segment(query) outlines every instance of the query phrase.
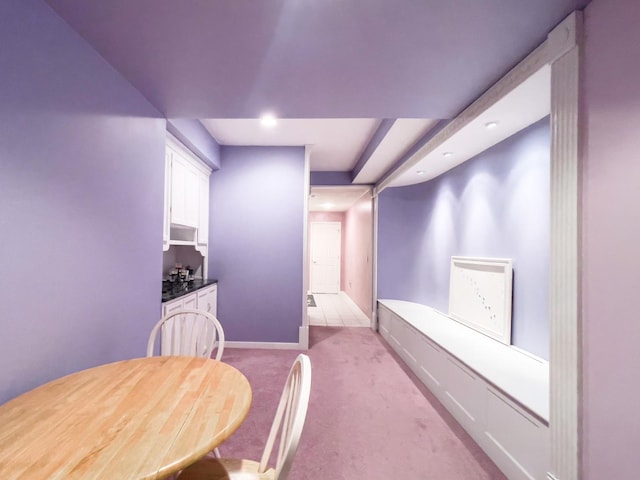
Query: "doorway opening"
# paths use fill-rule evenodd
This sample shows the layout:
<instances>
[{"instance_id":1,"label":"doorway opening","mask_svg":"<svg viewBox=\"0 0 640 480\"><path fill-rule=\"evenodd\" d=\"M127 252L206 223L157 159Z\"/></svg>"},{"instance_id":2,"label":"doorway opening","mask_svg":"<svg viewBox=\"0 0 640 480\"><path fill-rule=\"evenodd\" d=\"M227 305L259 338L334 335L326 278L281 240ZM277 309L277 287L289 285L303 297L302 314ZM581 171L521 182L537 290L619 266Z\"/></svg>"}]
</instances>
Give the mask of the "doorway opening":
<instances>
[{"instance_id":1,"label":"doorway opening","mask_svg":"<svg viewBox=\"0 0 640 480\"><path fill-rule=\"evenodd\" d=\"M308 251L307 286L309 284L307 310L309 325L326 326L371 326L373 298L373 203L370 186L315 186L310 188L308 215Z\"/></svg>"}]
</instances>

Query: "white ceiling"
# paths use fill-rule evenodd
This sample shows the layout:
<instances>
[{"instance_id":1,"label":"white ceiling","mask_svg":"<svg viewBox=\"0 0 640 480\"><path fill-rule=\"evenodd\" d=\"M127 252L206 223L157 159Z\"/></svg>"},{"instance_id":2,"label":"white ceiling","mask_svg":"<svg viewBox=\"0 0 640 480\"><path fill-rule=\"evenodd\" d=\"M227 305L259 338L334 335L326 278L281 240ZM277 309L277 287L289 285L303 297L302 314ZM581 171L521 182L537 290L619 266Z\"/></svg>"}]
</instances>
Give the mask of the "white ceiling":
<instances>
[{"instance_id":1,"label":"white ceiling","mask_svg":"<svg viewBox=\"0 0 640 480\"><path fill-rule=\"evenodd\" d=\"M351 172L363 153L381 123L381 119L279 119L275 127L264 127L258 119L205 119L200 121L220 145L257 146L300 146L311 145L310 171L332 171ZM354 180L358 184L373 184L438 122L434 119L396 119L389 130L370 155Z\"/></svg>"},{"instance_id":2,"label":"white ceiling","mask_svg":"<svg viewBox=\"0 0 640 480\"><path fill-rule=\"evenodd\" d=\"M397 119L364 165L354 178L354 183L363 184L375 184L387 170L397 162L418 141L432 128L439 122L437 120L423 119Z\"/></svg>"},{"instance_id":3,"label":"white ceiling","mask_svg":"<svg viewBox=\"0 0 640 480\"><path fill-rule=\"evenodd\" d=\"M409 159L403 173L394 177L388 186L402 186L425 182L472 158L546 116L550 114L551 79L549 66L545 66L471 121L457 133L446 140L425 156L420 157L419 153L413 158ZM487 124L493 122L498 124L492 128L487 128ZM445 157L445 153L451 153Z\"/></svg>"},{"instance_id":4,"label":"white ceiling","mask_svg":"<svg viewBox=\"0 0 640 480\"><path fill-rule=\"evenodd\" d=\"M333 187L317 186L310 189L308 210L314 212L343 212L348 210L358 200L364 195L370 194L370 187L366 186L345 186Z\"/></svg>"},{"instance_id":5,"label":"white ceiling","mask_svg":"<svg viewBox=\"0 0 640 480\"><path fill-rule=\"evenodd\" d=\"M310 164L311 171L351 171L380 123L380 119L280 119L275 127L264 127L258 119L203 119L202 123L220 145L271 146L299 146L312 145Z\"/></svg>"}]
</instances>

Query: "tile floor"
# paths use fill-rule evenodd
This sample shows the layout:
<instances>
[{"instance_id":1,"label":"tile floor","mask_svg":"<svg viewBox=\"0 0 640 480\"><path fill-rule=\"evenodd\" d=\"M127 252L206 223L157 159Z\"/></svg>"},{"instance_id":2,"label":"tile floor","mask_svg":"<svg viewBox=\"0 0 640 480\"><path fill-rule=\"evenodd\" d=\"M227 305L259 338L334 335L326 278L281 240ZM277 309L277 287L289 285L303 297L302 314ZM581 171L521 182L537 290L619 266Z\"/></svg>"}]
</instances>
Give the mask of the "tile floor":
<instances>
[{"instance_id":1,"label":"tile floor","mask_svg":"<svg viewBox=\"0 0 640 480\"><path fill-rule=\"evenodd\" d=\"M309 324L315 326L341 326L364 327L370 326L370 320L343 291L337 294L313 294L317 307L308 307Z\"/></svg>"}]
</instances>

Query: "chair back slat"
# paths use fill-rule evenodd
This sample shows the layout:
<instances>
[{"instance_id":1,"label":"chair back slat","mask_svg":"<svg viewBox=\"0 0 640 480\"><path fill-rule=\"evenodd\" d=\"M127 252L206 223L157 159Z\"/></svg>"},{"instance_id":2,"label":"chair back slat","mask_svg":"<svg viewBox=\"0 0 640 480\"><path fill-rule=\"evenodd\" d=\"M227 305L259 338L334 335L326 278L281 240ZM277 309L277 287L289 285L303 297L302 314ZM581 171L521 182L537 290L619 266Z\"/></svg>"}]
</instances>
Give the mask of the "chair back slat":
<instances>
[{"instance_id":1,"label":"chair back slat","mask_svg":"<svg viewBox=\"0 0 640 480\"><path fill-rule=\"evenodd\" d=\"M162 318L152 329L148 343L147 356L154 355L156 338L160 334L160 355L180 355L204 357L209 358L217 346L216 361L221 359L224 347L224 332L220 323L213 315L207 312L191 309L183 309L170 314Z\"/></svg>"},{"instance_id":2,"label":"chair back slat","mask_svg":"<svg viewBox=\"0 0 640 480\"><path fill-rule=\"evenodd\" d=\"M275 480L285 480L289 473L299 441L307 412L311 383L311 364L308 356L300 354L291 368L284 388L259 466L259 472L263 473L267 470L269 460L276 442L278 442L278 454L275 469L276 473Z\"/></svg>"}]
</instances>

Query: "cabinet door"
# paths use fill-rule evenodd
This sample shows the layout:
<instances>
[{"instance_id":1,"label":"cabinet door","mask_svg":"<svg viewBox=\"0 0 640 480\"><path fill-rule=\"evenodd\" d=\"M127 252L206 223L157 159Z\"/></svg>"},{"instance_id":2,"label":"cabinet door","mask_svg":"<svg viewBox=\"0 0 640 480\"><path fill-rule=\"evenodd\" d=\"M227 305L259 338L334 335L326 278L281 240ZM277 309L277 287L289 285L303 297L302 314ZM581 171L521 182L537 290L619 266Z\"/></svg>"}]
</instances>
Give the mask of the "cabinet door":
<instances>
[{"instance_id":1,"label":"cabinet door","mask_svg":"<svg viewBox=\"0 0 640 480\"><path fill-rule=\"evenodd\" d=\"M185 209L186 207L185 225L197 228L200 217L199 214L199 205L200 201L199 190L200 185L199 182L199 172L189 164L187 164L185 176Z\"/></svg>"},{"instance_id":2,"label":"cabinet door","mask_svg":"<svg viewBox=\"0 0 640 480\"><path fill-rule=\"evenodd\" d=\"M198 187L199 197L199 204L198 209L199 215L197 237L197 243L203 245L207 245L208 243L209 227L208 229L209 221L209 177L205 175L199 175L198 178L199 189Z\"/></svg>"},{"instance_id":3,"label":"cabinet door","mask_svg":"<svg viewBox=\"0 0 640 480\"><path fill-rule=\"evenodd\" d=\"M178 298L178 299L164 303L163 306L163 316L166 316L179 310L183 308L184 303L182 298Z\"/></svg>"},{"instance_id":4,"label":"cabinet door","mask_svg":"<svg viewBox=\"0 0 640 480\"><path fill-rule=\"evenodd\" d=\"M445 374L442 378L442 385L444 389L443 403L461 425L473 435L484 422L485 408L484 404L486 383L475 372L451 355L445 354L444 367Z\"/></svg>"},{"instance_id":5,"label":"cabinet door","mask_svg":"<svg viewBox=\"0 0 640 480\"><path fill-rule=\"evenodd\" d=\"M163 229L163 250L165 251L169 249L170 231L171 199L171 161L172 151L168 148L165 149L165 168L164 191L164 206Z\"/></svg>"},{"instance_id":6,"label":"cabinet door","mask_svg":"<svg viewBox=\"0 0 640 480\"><path fill-rule=\"evenodd\" d=\"M442 380L445 375L444 370L445 353L439 346L423 335L421 338L421 345L416 355L417 360L419 367L417 374L422 380L436 396L440 397L444 393L441 389L441 384Z\"/></svg>"},{"instance_id":7,"label":"cabinet door","mask_svg":"<svg viewBox=\"0 0 640 480\"><path fill-rule=\"evenodd\" d=\"M395 319L393 334L399 343L399 348L398 352L412 370L416 373L418 372L418 367L417 356L421 346L420 341L420 334L410 326L402 319L396 317Z\"/></svg>"},{"instance_id":8,"label":"cabinet door","mask_svg":"<svg viewBox=\"0 0 640 480\"><path fill-rule=\"evenodd\" d=\"M391 333L391 319L392 313L383 306L378 306L378 329L381 335L389 342Z\"/></svg>"},{"instance_id":9,"label":"cabinet door","mask_svg":"<svg viewBox=\"0 0 640 480\"><path fill-rule=\"evenodd\" d=\"M536 479L543 479L550 478L545 474L549 470L550 446L549 428L531 415L510 399L494 388L487 386L486 410L487 411L486 428L482 436L484 443L483 448L507 476L515 480Z\"/></svg>"},{"instance_id":10,"label":"cabinet door","mask_svg":"<svg viewBox=\"0 0 640 480\"><path fill-rule=\"evenodd\" d=\"M172 150L171 177L171 222L177 224L196 228L199 217L198 207L199 199L199 193L198 172L178 153Z\"/></svg>"},{"instance_id":11,"label":"cabinet door","mask_svg":"<svg viewBox=\"0 0 640 480\"><path fill-rule=\"evenodd\" d=\"M166 352L170 351L171 340L171 334L169 329L167 329L163 326L161 329L160 338L160 355L164 355ZM184 304L183 298L179 298L172 301L167 302L163 304L163 317L176 312L182 309Z\"/></svg>"},{"instance_id":12,"label":"cabinet door","mask_svg":"<svg viewBox=\"0 0 640 480\"><path fill-rule=\"evenodd\" d=\"M197 309L197 297L195 293L183 297L183 308L188 309Z\"/></svg>"},{"instance_id":13,"label":"cabinet door","mask_svg":"<svg viewBox=\"0 0 640 480\"><path fill-rule=\"evenodd\" d=\"M212 314L217 318L217 285L213 285L202 289L198 292L198 309L205 311Z\"/></svg>"},{"instance_id":14,"label":"cabinet door","mask_svg":"<svg viewBox=\"0 0 640 480\"><path fill-rule=\"evenodd\" d=\"M171 223L184 224L186 217L186 195L185 191L186 181L186 165L181 161L179 156L176 152L172 151L171 170Z\"/></svg>"},{"instance_id":15,"label":"cabinet door","mask_svg":"<svg viewBox=\"0 0 640 480\"><path fill-rule=\"evenodd\" d=\"M197 301L196 293L193 293L169 302L166 302L163 306L163 316L166 316L184 309L196 309ZM171 345L179 345L182 340L180 334L179 330L164 326L161 330L161 344L160 354L163 355L172 350Z\"/></svg>"}]
</instances>

